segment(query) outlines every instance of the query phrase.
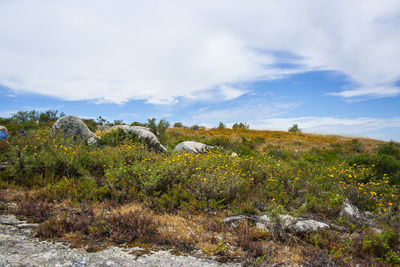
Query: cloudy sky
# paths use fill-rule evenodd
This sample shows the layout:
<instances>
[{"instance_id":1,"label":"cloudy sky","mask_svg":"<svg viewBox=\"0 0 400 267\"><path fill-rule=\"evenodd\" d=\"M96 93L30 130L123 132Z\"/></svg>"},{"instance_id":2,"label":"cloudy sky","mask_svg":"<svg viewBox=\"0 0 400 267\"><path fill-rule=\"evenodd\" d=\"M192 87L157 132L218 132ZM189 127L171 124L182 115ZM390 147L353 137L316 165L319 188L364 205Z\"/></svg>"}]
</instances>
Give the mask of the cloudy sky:
<instances>
[{"instance_id":1,"label":"cloudy sky","mask_svg":"<svg viewBox=\"0 0 400 267\"><path fill-rule=\"evenodd\" d=\"M221 121L228 125L238 122L246 122L256 129L286 130L296 122L304 132L365 136L387 140L400 140L400 0L394 0L204 0L200 1L180 0L159 1L107 0L2 0L0 4L0 116L5 117L20 110L41 110L56 109L68 114L95 119L100 115L110 120L121 119L128 123L135 121L145 121L148 117L165 118L171 122L182 121L185 125L199 124L214 128Z\"/></svg>"}]
</instances>

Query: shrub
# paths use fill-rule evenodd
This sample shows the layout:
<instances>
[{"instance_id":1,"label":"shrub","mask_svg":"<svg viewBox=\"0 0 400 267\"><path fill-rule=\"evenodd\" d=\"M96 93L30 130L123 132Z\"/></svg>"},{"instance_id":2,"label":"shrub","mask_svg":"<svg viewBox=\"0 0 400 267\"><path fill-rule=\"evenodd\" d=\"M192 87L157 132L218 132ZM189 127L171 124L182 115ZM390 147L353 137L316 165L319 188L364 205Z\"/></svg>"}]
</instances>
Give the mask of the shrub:
<instances>
[{"instance_id":1,"label":"shrub","mask_svg":"<svg viewBox=\"0 0 400 267\"><path fill-rule=\"evenodd\" d=\"M161 119L158 123L158 125L156 121L158 120L156 118L152 118L147 120L149 121L146 123L146 127L148 127L152 133L154 133L161 143L163 143L167 140L165 140L166 136L165 137L166 131L169 128L170 124L166 119Z\"/></svg>"},{"instance_id":2,"label":"shrub","mask_svg":"<svg viewBox=\"0 0 400 267\"><path fill-rule=\"evenodd\" d=\"M242 122L238 123L234 123L232 127L232 129L249 129L249 125L247 123L243 123Z\"/></svg>"},{"instance_id":3,"label":"shrub","mask_svg":"<svg viewBox=\"0 0 400 267\"><path fill-rule=\"evenodd\" d=\"M193 125L189 128L192 130L195 130L196 131L200 129L200 126L198 125Z\"/></svg>"},{"instance_id":4,"label":"shrub","mask_svg":"<svg viewBox=\"0 0 400 267\"><path fill-rule=\"evenodd\" d=\"M183 126L182 122L175 122L173 126L175 128L183 127Z\"/></svg>"},{"instance_id":5,"label":"shrub","mask_svg":"<svg viewBox=\"0 0 400 267\"><path fill-rule=\"evenodd\" d=\"M109 131L101 136L100 143L102 145L106 145L117 146L122 144L127 140L131 140L129 141L135 142L137 141L137 137L136 133L132 132L133 133L126 133L123 129L117 128L119 129Z\"/></svg>"},{"instance_id":6,"label":"shrub","mask_svg":"<svg viewBox=\"0 0 400 267\"><path fill-rule=\"evenodd\" d=\"M291 127L287 130L290 132L300 133L301 131L301 130L297 124L293 124L292 127Z\"/></svg>"}]
</instances>

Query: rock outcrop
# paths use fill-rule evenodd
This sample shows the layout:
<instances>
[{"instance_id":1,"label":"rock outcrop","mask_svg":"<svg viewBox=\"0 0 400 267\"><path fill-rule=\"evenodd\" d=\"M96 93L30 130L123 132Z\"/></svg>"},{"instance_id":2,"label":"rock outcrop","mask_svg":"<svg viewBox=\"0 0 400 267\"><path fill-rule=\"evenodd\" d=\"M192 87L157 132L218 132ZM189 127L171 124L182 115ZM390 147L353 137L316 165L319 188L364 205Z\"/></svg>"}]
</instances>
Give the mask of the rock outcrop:
<instances>
[{"instance_id":1,"label":"rock outcrop","mask_svg":"<svg viewBox=\"0 0 400 267\"><path fill-rule=\"evenodd\" d=\"M229 226L236 227L246 220L251 223L254 223L256 228L263 231L275 233L278 232L291 232L296 234L309 233L324 229L330 229L330 226L326 223L307 218L298 217L294 217L290 215L284 215L270 216L268 213L263 215L239 215L228 217L223 219L221 222Z\"/></svg>"},{"instance_id":2,"label":"rock outcrop","mask_svg":"<svg viewBox=\"0 0 400 267\"><path fill-rule=\"evenodd\" d=\"M95 135L86 125L81 119L75 116L64 116L60 118L53 124L52 129L54 131L61 131L66 135L78 137L81 137L87 139L91 137L94 137Z\"/></svg>"},{"instance_id":3,"label":"rock outcrop","mask_svg":"<svg viewBox=\"0 0 400 267\"><path fill-rule=\"evenodd\" d=\"M88 138L86 141L88 145L96 145L100 143L100 138L96 136L95 136Z\"/></svg>"},{"instance_id":4,"label":"rock outcrop","mask_svg":"<svg viewBox=\"0 0 400 267\"><path fill-rule=\"evenodd\" d=\"M109 247L103 250L95 252L88 252L82 249L71 248L67 243L42 241L34 237L34 230L36 225L27 223L19 220L13 215L0 215L0 266L85 266L109 266L114 267L135 266L139 267L152 266L195 266L193 267L241 266L241 263L220 263L214 260L201 258L187 255L177 255L169 251L160 250L154 251L147 251L140 247L133 247L129 246L123 247Z\"/></svg>"},{"instance_id":5,"label":"rock outcrop","mask_svg":"<svg viewBox=\"0 0 400 267\"><path fill-rule=\"evenodd\" d=\"M340 212L340 217L343 217L354 223L355 223L361 220L362 218L361 214L356 206L352 205L347 199L343 204L343 206Z\"/></svg>"},{"instance_id":6,"label":"rock outcrop","mask_svg":"<svg viewBox=\"0 0 400 267\"><path fill-rule=\"evenodd\" d=\"M374 215L370 212L366 211L368 212L361 213L358 208L354 205L350 203L348 199L346 199L343 204L342 208L339 215L342 218L344 218L351 222L355 224L366 225L364 226L370 227L375 225L374 219Z\"/></svg>"},{"instance_id":7,"label":"rock outcrop","mask_svg":"<svg viewBox=\"0 0 400 267\"><path fill-rule=\"evenodd\" d=\"M301 220L294 224L292 228L295 233L311 233L320 230L324 229L328 229L330 228L329 225L323 222L316 221L316 220L309 219L307 220Z\"/></svg>"},{"instance_id":8,"label":"rock outcrop","mask_svg":"<svg viewBox=\"0 0 400 267\"><path fill-rule=\"evenodd\" d=\"M185 151L187 152L194 153L198 153L203 152L207 150L215 148L213 146L209 146L205 144L199 142L191 141L185 141L180 143L175 147L175 149L176 151L181 152Z\"/></svg>"},{"instance_id":9,"label":"rock outcrop","mask_svg":"<svg viewBox=\"0 0 400 267\"><path fill-rule=\"evenodd\" d=\"M158 139L148 128L140 126L139 126L118 125L111 127L111 129L121 129L128 133L136 133L139 141L141 141L145 143L151 148L162 152L166 152L167 150L159 141Z\"/></svg>"}]
</instances>

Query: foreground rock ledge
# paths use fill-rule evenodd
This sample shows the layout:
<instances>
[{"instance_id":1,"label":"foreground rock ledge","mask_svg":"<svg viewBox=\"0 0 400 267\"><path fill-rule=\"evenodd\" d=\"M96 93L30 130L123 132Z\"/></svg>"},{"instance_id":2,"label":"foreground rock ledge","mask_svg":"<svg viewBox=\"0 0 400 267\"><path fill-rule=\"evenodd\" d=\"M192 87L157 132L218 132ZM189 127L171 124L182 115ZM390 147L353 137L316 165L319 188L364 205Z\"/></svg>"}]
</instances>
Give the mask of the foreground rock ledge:
<instances>
[{"instance_id":1,"label":"foreground rock ledge","mask_svg":"<svg viewBox=\"0 0 400 267\"><path fill-rule=\"evenodd\" d=\"M32 230L35 225L25 223L16 219L14 215L0 215L0 266L77 266L81 267L85 266L197 266L201 267L212 266L240 266L240 264L228 263L230 264L224 264L208 259L203 259L190 256L176 256L167 251L162 251L152 252L151 254L138 257L136 252L140 252L141 248L132 248L110 247L102 251L91 253L84 250L71 248L64 244L59 242L54 243L45 241L40 241L32 235Z\"/></svg>"}]
</instances>

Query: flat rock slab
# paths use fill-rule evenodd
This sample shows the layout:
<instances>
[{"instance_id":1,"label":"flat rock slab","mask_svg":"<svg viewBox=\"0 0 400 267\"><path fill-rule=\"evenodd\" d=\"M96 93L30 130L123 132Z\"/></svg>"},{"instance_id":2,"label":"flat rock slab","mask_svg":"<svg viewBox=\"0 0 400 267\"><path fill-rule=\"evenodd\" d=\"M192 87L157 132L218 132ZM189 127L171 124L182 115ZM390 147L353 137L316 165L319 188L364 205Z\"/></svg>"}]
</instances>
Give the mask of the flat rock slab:
<instances>
[{"instance_id":1,"label":"flat rock slab","mask_svg":"<svg viewBox=\"0 0 400 267\"><path fill-rule=\"evenodd\" d=\"M26 223L18 220L12 215L0 215L0 267L23 266L72 266L76 267L97 266L196 266L200 267L213 266L240 266L240 264L224 264L208 259L198 258L191 256L177 256L172 254L168 251L157 251L141 257L134 253L141 248L132 248L110 247L102 251L91 253L84 250L71 248L64 244L59 242L54 242L41 241L33 236L32 231L32 227L26 227Z\"/></svg>"}]
</instances>

